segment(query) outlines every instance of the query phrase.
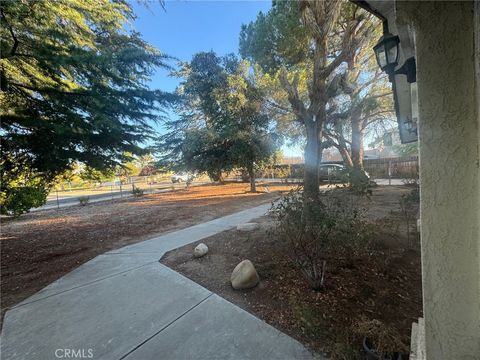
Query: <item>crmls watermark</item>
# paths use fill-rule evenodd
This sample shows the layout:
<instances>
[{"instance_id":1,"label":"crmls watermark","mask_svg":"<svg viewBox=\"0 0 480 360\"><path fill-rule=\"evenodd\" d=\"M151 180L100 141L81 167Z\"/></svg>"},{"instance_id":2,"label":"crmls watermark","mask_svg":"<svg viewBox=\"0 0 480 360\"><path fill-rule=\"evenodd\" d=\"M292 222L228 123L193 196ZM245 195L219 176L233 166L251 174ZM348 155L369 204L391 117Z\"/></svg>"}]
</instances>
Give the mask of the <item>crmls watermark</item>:
<instances>
[{"instance_id":1,"label":"crmls watermark","mask_svg":"<svg viewBox=\"0 0 480 360\"><path fill-rule=\"evenodd\" d=\"M55 352L55 357L59 359L89 359L93 358L93 349L69 349L65 348L63 349L56 349Z\"/></svg>"}]
</instances>

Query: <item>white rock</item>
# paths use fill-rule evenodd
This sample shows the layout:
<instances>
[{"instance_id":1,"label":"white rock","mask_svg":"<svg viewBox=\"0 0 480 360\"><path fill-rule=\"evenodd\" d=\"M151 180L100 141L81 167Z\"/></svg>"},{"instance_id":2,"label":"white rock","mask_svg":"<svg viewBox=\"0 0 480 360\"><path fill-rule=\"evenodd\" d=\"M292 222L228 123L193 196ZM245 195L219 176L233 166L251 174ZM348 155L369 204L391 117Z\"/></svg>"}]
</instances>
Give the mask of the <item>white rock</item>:
<instances>
[{"instance_id":1,"label":"white rock","mask_svg":"<svg viewBox=\"0 0 480 360\"><path fill-rule=\"evenodd\" d=\"M257 285L259 281L259 277L257 272L254 266L250 260L244 260L238 264L233 271L231 275L231 283L233 288L238 290L239 289L246 289L251 288Z\"/></svg>"},{"instance_id":2,"label":"white rock","mask_svg":"<svg viewBox=\"0 0 480 360\"><path fill-rule=\"evenodd\" d=\"M201 243L197 245L194 250L194 256L195 258L199 258L207 254L209 249L208 248L204 243Z\"/></svg>"},{"instance_id":3,"label":"white rock","mask_svg":"<svg viewBox=\"0 0 480 360\"><path fill-rule=\"evenodd\" d=\"M242 231L252 231L257 229L260 227L259 224L255 223L243 223L245 224L241 224L237 225L237 230Z\"/></svg>"}]
</instances>

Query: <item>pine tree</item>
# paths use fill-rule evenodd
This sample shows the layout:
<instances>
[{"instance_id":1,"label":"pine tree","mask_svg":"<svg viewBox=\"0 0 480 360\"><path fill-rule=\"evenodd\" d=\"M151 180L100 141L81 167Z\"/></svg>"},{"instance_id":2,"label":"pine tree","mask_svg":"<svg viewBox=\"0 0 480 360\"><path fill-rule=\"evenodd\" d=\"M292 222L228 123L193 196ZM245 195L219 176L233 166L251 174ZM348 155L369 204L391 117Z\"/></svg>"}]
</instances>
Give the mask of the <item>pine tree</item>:
<instances>
[{"instance_id":1,"label":"pine tree","mask_svg":"<svg viewBox=\"0 0 480 360\"><path fill-rule=\"evenodd\" d=\"M169 123L169 132L161 138L160 147L166 161L192 171L206 172L215 180L221 180L221 173L237 168L243 169L250 179L251 191L255 191L255 167L273 155L276 139L269 128L269 118L263 111L263 96L249 75L251 68L247 62L238 60L233 54L222 58L211 52L195 54L190 64L185 64L180 74L184 79L180 88L183 100L179 108L180 119Z\"/></svg>"},{"instance_id":2,"label":"pine tree","mask_svg":"<svg viewBox=\"0 0 480 360\"><path fill-rule=\"evenodd\" d=\"M33 184L47 186L55 176L66 170L78 161L96 169L112 168L120 162L124 153L141 154L142 150L140 146L152 133L152 124L159 119L165 106L175 99L173 95L157 90L150 90L146 84L153 70L159 67L167 68L169 58L141 39L140 34L128 29L134 18L134 13L126 0L42 0L38 1L1 1L1 25L0 62L1 84L0 100L2 104L0 115L2 120L1 177L4 198L9 195L4 192L10 187Z\"/></svg>"}]
</instances>

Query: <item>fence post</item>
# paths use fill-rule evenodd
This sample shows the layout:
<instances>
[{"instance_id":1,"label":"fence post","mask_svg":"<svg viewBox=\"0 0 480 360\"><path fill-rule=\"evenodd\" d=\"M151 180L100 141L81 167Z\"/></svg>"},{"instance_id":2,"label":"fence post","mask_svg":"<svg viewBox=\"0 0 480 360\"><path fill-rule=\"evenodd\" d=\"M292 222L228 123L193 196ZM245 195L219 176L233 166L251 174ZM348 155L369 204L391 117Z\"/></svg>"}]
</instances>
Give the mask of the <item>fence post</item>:
<instances>
[{"instance_id":1,"label":"fence post","mask_svg":"<svg viewBox=\"0 0 480 360\"><path fill-rule=\"evenodd\" d=\"M113 184L111 184L111 191L112 201L114 199Z\"/></svg>"},{"instance_id":2,"label":"fence post","mask_svg":"<svg viewBox=\"0 0 480 360\"><path fill-rule=\"evenodd\" d=\"M58 193L58 189L56 189L56 197L57 205L57 209L59 209L59 202Z\"/></svg>"},{"instance_id":3,"label":"fence post","mask_svg":"<svg viewBox=\"0 0 480 360\"><path fill-rule=\"evenodd\" d=\"M120 193L121 197L123 197L122 188L122 184L120 180Z\"/></svg>"},{"instance_id":4,"label":"fence post","mask_svg":"<svg viewBox=\"0 0 480 360\"><path fill-rule=\"evenodd\" d=\"M391 185L391 160L389 160L388 165L388 175L389 185Z\"/></svg>"}]
</instances>

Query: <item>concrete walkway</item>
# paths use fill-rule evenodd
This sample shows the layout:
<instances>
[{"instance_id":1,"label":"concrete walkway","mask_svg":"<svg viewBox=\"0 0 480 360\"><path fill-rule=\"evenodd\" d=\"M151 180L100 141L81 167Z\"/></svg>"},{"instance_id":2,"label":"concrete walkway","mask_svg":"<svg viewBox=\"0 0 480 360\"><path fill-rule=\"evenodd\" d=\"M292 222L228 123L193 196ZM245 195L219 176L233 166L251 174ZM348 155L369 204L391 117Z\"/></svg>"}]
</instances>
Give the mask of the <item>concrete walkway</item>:
<instances>
[{"instance_id":1,"label":"concrete walkway","mask_svg":"<svg viewBox=\"0 0 480 360\"><path fill-rule=\"evenodd\" d=\"M158 262L165 252L226 230L263 215L270 205L264 205L250 209L103 254L84 264L11 309L6 314L2 331L1 356L2 360L75 358L144 360L155 359L170 360L185 359L309 359L314 357L300 343L248 313Z\"/></svg>"}]
</instances>

